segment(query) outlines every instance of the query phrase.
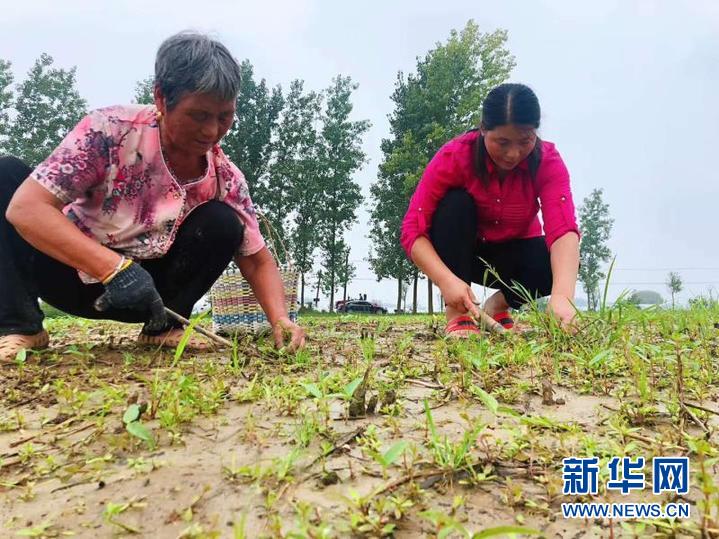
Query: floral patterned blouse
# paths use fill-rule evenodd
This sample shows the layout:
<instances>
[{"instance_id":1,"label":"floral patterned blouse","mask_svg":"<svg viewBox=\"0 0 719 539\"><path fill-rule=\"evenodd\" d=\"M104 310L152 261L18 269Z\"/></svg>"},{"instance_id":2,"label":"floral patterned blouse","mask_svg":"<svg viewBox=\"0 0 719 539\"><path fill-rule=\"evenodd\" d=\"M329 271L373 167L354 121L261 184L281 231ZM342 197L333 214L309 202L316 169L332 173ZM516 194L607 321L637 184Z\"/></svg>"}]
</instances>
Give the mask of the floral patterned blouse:
<instances>
[{"instance_id":1,"label":"floral patterned blouse","mask_svg":"<svg viewBox=\"0 0 719 539\"><path fill-rule=\"evenodd\" d=\"M219 199L234 209L245 227L244 240L238 251L239 256L253 255L265 245L245 178L216 144L207 154L208 167L205 176L189 184L180 185L167 168L162 154L155 107L151 105L111 106L94 111L80 121L48 158L32 172L31 177L65 203L63 213L84 233L102 244L127 256L138 259L158 258L164 255L172 244L179 226L194 208L212 199ZM92 281L85 275L80 275L86 283Z\"/></svg>"}]
</instances>

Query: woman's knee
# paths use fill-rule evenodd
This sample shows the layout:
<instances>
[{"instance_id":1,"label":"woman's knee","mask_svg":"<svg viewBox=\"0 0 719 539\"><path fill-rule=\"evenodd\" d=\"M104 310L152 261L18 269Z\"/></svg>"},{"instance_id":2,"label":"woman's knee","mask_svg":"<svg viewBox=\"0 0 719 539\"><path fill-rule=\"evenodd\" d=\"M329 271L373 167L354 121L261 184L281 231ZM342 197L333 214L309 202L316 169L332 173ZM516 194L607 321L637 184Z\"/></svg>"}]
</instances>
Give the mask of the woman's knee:
<instances>
[{"instance_id":1,"label":"woman's knee","mask_svg":"<svg viewBox=\"0 0 719 539\"><path fill-rule=\"evenodd\" d=\"M476 229L477 213L476 204L472 196L465 189L453 189L448 191L440 201L434 213L433 219L432 228L441 227L448 227L455 231L466 228L476 234Z\"/></svg>"},{"instance_id":2,"label":"woman's knee","mask_svg":"<svg viewBox=\"0 0 719 539\"><path fill-rule=\"evenodd\" d=\"M232 246L233 250L241 245L244 235L244 226L241 222L237 213L225 203L216 200L206 202L193 210L185 222L193 239L198 242L219 243L225 245Z\"/></svg>"},{"instance_id":3,"label":"woman's knee","mask_svg":"<svg viewBox=\"0 0 719 539\"><path fill-rule=\"evenodd\" d=\"M30 167L17 157L11 156L2 156L0 159L0 195L6 198L11 197L23 181L29 176L32 171Z\"/></svg>"},{"instance_id":4,"label":"woman's knee","mask_svg":"<svg viewBox=\"0 0 719 539\"><path fill-rule=\"evenodd\" d=\"M457 188L449 190L441 200L438 206L438 210L441 206L457 211L465 211L476 212L476 205L474 199L469 192L464 189Z\"/></svg>"}]
</instances>

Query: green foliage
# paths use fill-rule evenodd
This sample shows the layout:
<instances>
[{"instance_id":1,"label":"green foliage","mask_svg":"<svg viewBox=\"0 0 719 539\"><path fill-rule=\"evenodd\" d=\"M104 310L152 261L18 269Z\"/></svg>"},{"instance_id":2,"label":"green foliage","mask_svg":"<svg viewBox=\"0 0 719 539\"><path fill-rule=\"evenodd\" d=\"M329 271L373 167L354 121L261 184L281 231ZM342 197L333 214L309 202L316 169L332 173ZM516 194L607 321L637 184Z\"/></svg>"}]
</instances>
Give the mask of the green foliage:
<instances>
[{"instance_id":1,"label":"green foliage","mask_svg":"<svg viewBox=\"0 0 719 539\"><path fill-rule=\"evenodd\" d=\"M235 122L223 141L223 149L244 174L253 196L253 201L261 208L265 207L267 196L259 180L268 170L272 148L272 138L277 128L277 122L284 103L281 88L278 86L270 90L263 78L258 84L253 77L253 65L247 59L241 63L241 84L238 96Z\"/></svg>"},{"instance_id":2,"label":"green foliage","mask_svg":"<svg viewBox=\"0 0 719 539\"><path fill-rule=\"evenodd\" d=\"M362 200L361 188L352 178L353 174L361 168L365 162L365 154L361 148L363 135L370 127L369 121L365 120L354 121L350 119L353 108L351 101L352 92L359 86L351 81L351 77L339 76L334 78L331 85L326 90L326 105L321 117L322 121L320 159L318 174L322 204L321 216L318 223L319 237L319 245L322 257L321 261L323 270L321 284L324 291L330 295L329 310L334 310L334 293L340 282L337 275L342 272L345 265L345 255L347 247L343 238L345 233L356 220L356 212Z\"/></svg>"},{"instance_id":3,"label":"green foliage","mask_svg":"<svg viewBox=\"0 0 719 539\"><path fill-rule=\"evenodd\" d=\"M0 154L4 153L4 149L10 128L10 121L9 112L13 104L13 93L11 87L14 77L11 68L11 62L0 59Z\"/></svg>"},{"instance_id":4,"label":"green foliage","mask_svg":"<svg viewBox=\"0 0 719 539\"><path fill-rule=\"evenodd\" d=\"M20 530L16 534L17 536L24 537L47 537L48 530L52 527L52 523L49 521L45 521L38 525Z\"/></svg>"},{"instance_id":5,"label":"green foliage","mask_svg":"<svg viewBox=\"0 0 719 539\"><path fill-rule=\"evenodd\" d=\"M43 53L30 70L26 79L18 86L15 104L16 117L10 128L7 149L9 153L22 159L31 166L35 166L49 156L69 130L73 128L86 112L86 102L80 96L76 88L76 67L67 70L53 67L53 57Z\"/></svg>"},{"instance_id":6,"label":"green foliage","mask_svg":"<svg viewBox=\"0 0 719 539\"><path fill-rule=\"evenodd\" d=\"M135 88L134 103L147 105L150 104L154 104L154 76L150 76L137 82Z\"/></svg>"},{"instance_id":7,"label":"green foliage","mask_svg":"<svg viewBox=\"0 0 719 539\"><path fill-rule=\"evenodd\" d=\"M582 284L587 296L588 310L596 310L599 302L599 282L606 276L601 268L602 263L607 262L611 257L611 252L607 245L614 221L609 216L609 206L602 199L603 189L594 189L590 195L585 198L578 211L579 215L581 236L579 280Z\"/></svg>"},{"instance_id":8,"label":"green foliage","mask_svg":"<svg viewBox=\"0 0 719 539\"><path fill-rule=\"evenodd\" d=\"M443 471L452 472L473 469L474 461L471 452L476 443L478 435L486 426L482 424L477 424L465 432L461 440L457 442L453 442L446 435L441 438L438 432L427 400L425 398L424 403L424 407L427 424L427 429L429 433L429 445L434 463Z\"/></svg>"},{"instance_id":9,"label":"green foliage","mask_svg":"<svg viewBox=\"0 0 719 539\"><path fill-rule=\"evenodd\" d=\"M714 297L711 291L710 291L707 297L702 295L690 298L688 302L691 309L716 309L719 305L719 299Z\"/></svg>"},{"instance_id":10,"label":"green foliage","mask_svg":"<svg viewBox=\"0 0 719 539\"><path fill-rule=\"evenodd\" d=\"M210 311L205 311L198 316L193 317L189 324L185 329L181 338L175 350L172 366L173 368L175 366L182 356L195 328ZM235 358L235 364L236 362L236 356Z\"/></svg>"},{"instance_id":11,"label":"green foliage","mask_svg":"<svg viewBox=\"0 0 719 539\"><path fill-rule=\"evenodd\" d=\"M40 307L44 314L46 319L59 318L72 318L72 316L58 309L47 303L41 301Z\"/></svg>"},{"instance_id":12,"label":"green foliage","mask_svg":"<svg viewBox=\"0 0 719 539\"><path fill-rule=\"evenodd\" d=\"M129 433L147 443L150 448L154 448L155 443L152 435L149 429L143 424L140 422L137 421L126 424L126 428Z\"/></svg>"},{"instance_id":13,"label":"green foliage","mask_svg":"<svg viewBox=\"0 0 719 539\"><path fill-rule=\"evenodd\" d=\"M130 404L123 415L123 422L129 434L140 439L146 443L150 449L154 449L155 445L155 440L151 432L144 424L140 422L140 417L143 411L143 409L137 404Z\"/></svg>"},{"instance_id":14,"label":"green foliage","mask_svg":"<svg viewBox=\"0 0 719 539\"><path fill-rule=\"evenodd\" d=\"M526 527L516 526L498 526L500 527L487 528L472 535L472 539L482 539L492 537L504 537L510 534L525 535L542 535L540 531Z\"/></svg>"},{"instance_id":15,"label":"green foliage","mask_svg":"<svg viewBox=\"0 0 719 539\"><path fill-rule=\"evenodd\" d=\"M16 354L15 360L15 364L19 366L20 367L21 366L26 362L27 358L27 349L23 348L20 348Z\"/></svg>"},{"instance_id":16,"label":"green foliage","mask_svg":"<svg viewBox=\"0 0 719 539\"><path fill-rule=\"evenodd\" d=\"M641 290L637 291L633 291L629 297L627 302L637 305L660 305L665 302L661 295L657 292L650 290Z\"/></svg>"},{"instance_id":17,"label":"green foliage","mask_svg":"<svg viewBox=\"0 0 719 539\"><path fill-rule=\"evenodd\" d=\"M670 272L667 277L666 285L670 292L672 300L672 308L676 307L675 306L675 294L681 292L683 288L683 283L680 274L676 272Z\"/></svg>"},{"instance_id":18,"label":"green foliage","mask_svg":"<svg viewBox=\"0 0 719 539\"><path fill-rule=\"evenodd\" d=\"M126 424L138 420L141 414L139 405L135 404L131 404L124 413L123 418L123 422Z\"/></svg>"},{"instance_id":19,"label":"green foliage","mask_svg":"<svg viewBox=\"0 0 719 539\"><path fill-rule=\"evenodd\" d=\"M261 179L260 183L263 194L263 211L276 231L281 241L288 245L300 272L305 273L311 269L316 242L315 228L320 208L319 196L317 152L318 134L315 126L320 114L321 96L315 92L304 92L304 81L294 79L290 86L276 131L276 139L273 150L273 157L268 174ZM278 249L278 256L281 262L285 262L285 253ZM290 221L293 216L294 226L290 227Z\"/></svg>"}]
</instances>

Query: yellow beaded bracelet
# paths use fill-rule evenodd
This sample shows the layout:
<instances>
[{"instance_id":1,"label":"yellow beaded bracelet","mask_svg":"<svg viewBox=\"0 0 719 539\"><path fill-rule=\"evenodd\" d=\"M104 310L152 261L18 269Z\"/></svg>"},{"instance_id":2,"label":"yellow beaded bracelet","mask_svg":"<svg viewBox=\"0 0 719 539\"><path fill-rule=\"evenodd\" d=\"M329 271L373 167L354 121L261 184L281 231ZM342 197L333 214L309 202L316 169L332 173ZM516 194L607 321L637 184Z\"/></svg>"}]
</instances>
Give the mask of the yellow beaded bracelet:
<instances>
[{"instance_id":1,"label":"yellow beaded bracelet","mask_svg":"<svg viewBox=\"0 0 719 539\"><path fill-rule=\"evenodd\" d=\"M113 278L117 276L117 274L124 270L128 267L133 263L132 259L127 258L122 256L120 261L114 270L107 276L101 281L103 285L109 283Z\"/></svg>"}]
</instances>

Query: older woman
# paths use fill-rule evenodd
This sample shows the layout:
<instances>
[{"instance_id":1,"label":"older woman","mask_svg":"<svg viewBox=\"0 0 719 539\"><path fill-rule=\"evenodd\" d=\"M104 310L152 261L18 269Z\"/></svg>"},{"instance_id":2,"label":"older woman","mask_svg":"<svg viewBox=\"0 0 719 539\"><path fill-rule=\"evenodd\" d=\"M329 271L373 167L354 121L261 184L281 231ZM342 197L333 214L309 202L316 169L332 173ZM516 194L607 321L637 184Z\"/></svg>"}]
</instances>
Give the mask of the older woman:
<instances>
[{"instance_id":1,"label":"older woman","mask_svg":"<svg viewBox=\"0 0 719 539\"><path fill-rule=\"evenodd\" d=\"M275 261L265 246L244 177L217 145L233 123L240 80L240 67L223 45L200 34L182 33L168 38L159 48L155 64L155 105L116 106L94 111L83 119L44 162L32 170L15 157L0 158L0 359L13 359L20 348L45 348L49 343L37 297L68 313L81 317L145 323L138 340L143 343L176 346L183 330L165 316L164 305L187 317L233 257L250 284L273 326L276 345L281 346L288 334L293 349L304 345L304 332L287 315L281 279Z\"/></svg>"}]
</instances>

